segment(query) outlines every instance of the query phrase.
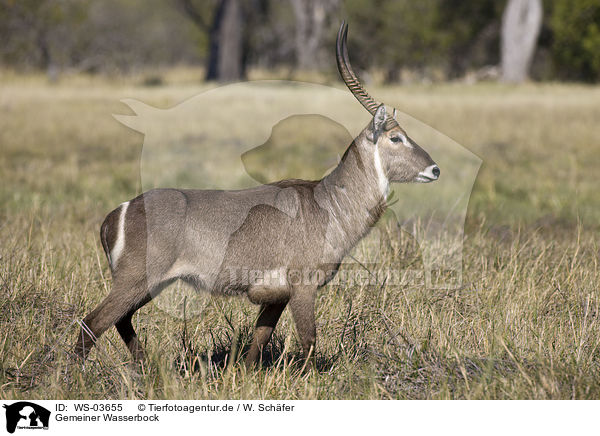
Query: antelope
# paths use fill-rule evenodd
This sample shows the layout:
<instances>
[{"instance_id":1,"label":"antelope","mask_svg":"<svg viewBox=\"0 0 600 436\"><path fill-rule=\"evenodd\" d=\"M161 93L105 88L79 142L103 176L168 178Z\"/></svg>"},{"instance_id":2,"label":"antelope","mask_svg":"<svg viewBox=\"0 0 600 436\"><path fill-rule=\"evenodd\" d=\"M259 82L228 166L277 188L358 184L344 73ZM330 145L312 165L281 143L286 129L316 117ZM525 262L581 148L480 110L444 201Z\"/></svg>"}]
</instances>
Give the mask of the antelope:
<instances>
[{"instance_id":1,"label":"antelope","mask_svg":"<svg viewBox=\"0 0 600 436\"><path fill-rule=\"evenodd\" d=\"M347 47L347 25L343 22L336 38L336 59L339 72L346 86L373 118L349 146L337 166L321 180L311 181L291 179L242 190L206 190L154 189L122 204L108 214L101 226L100 236L113 278L112 292L84 319L75 347L76 354L85 359L100 335L114 325L136 362L144 359L144 353L131 322L134 313L170 284L178 279L214 295L245 295L250 302L260 306L252 341L245 358L246 365L251 366L257 362L286 305L291 312L306 360L313 356L316 338L315 315L316 292L335 276L344 257L368 232L384 212L390 182L430 182L438 179L440 170L429 154L411 139L385 107L369 95L351 68ZM240 271L262 271L262 280L248 280ZM300 281L297 272L302 272Z\"/></svg>"}]
</instances>

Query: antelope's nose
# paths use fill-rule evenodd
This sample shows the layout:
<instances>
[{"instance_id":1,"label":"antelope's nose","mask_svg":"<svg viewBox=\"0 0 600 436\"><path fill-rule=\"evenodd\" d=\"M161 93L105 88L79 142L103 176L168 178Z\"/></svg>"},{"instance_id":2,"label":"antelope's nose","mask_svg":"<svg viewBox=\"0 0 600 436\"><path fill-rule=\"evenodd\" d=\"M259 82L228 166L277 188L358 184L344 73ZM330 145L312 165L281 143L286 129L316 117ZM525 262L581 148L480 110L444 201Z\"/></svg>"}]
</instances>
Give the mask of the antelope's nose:
<instances>
[{"instance_id":1,"label":"antelope's nose","mask_svg":"<svg viewBox=\"0 0 600 436\"><path fill-rule=\"evenodd\" d=\"M429 166L423 171L419 173L419 176L422 177L422 178L424 182L428 182L433 181L438 179L440 172L440 170L438 166L434 164Z\"/></svg>"}]
</instances>

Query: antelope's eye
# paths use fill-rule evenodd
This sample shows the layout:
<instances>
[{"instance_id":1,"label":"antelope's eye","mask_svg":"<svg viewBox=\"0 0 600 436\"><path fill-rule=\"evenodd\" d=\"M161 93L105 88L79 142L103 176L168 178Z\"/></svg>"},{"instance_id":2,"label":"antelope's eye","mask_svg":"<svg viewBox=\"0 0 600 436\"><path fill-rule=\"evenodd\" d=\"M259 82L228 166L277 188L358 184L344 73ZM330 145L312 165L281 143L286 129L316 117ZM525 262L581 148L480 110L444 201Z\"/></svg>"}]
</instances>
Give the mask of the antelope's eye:
<instances>
[{"instance_id":1,"label":"antelope's eye","mask_svg":"<svg viewBox=\"0 0 600 436\"><path fill-rule=\"evenodd\" d=\"M401 142L403 140L398 136L394 136L390 138L391 141L395 143Z\"/></svg>"}]
</instances>

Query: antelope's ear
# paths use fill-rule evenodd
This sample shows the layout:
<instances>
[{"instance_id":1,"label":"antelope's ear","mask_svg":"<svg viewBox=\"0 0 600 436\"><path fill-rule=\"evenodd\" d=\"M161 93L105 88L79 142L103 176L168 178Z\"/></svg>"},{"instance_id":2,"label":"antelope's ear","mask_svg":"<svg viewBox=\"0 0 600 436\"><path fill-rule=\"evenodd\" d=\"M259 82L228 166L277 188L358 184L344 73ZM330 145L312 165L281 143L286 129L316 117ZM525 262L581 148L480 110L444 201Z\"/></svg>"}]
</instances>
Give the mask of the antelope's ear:
<instances>
[{"instance_id":1,"label":"antelope's ear","mask_svg":"<svg viewBox=\"0 0 600 436\"><path fill-rule=\"evenodd\" d=\"M377 143L378 138L383 131L385 125L386 115L386 111L385 107L382 103L377 109L372 121L371 132L371 138L369 138L373 143Z\"/></svg>"}]
</instances>

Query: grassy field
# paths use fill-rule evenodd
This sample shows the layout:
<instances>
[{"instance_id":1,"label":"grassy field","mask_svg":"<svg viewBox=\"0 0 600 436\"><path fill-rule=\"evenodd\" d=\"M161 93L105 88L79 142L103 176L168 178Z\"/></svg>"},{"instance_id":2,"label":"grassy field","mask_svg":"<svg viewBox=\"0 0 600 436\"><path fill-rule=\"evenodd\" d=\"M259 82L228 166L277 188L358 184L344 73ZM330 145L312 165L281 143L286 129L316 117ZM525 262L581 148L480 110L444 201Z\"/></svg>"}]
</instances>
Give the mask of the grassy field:
<instances>
[{"instance_id":1,"label":"grassy field","mask_svg":"<svg viewBox=\"0 0 600 436\"><path fill-rule=\"evenodd\" d=\"M257 308L241 298L204 300L202 315L184 320L161 309L160 304L148 304L133 320L150 357L143 369L128 364L129 356L113 328L104 336L84 368L69 353L77 332L75 321L82 318L109 292L111 276L98 239L99 226L106 213L141 191L139 164L143 136L117 123L110 114L129 112L119 100L128 96L165 109L207 88L187 81L156 87L136 86L136 82L75 78L49 87L41 78L3 77L0 92L0 398L61 399L239 399L581 399L600 398L600 281L599 260L600 200L597 171L600 166L600 88L570 85L444 85L374 88L373 95L441 131L481 157L483 163L470 200L465 229L462 287L454 290L434 290L411 285L393 287L329 286L320 292L317 303L317 370L300 371L300 349L289 313L284 313L260 371L246 371L241 364L224 368L249 341ZM387 261L419 261L418 247L412 238L388 229L395 240Z\"/></svg>"}]
</instances>

